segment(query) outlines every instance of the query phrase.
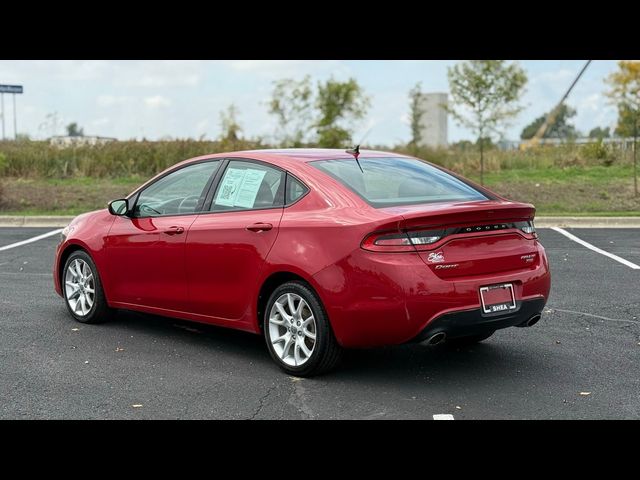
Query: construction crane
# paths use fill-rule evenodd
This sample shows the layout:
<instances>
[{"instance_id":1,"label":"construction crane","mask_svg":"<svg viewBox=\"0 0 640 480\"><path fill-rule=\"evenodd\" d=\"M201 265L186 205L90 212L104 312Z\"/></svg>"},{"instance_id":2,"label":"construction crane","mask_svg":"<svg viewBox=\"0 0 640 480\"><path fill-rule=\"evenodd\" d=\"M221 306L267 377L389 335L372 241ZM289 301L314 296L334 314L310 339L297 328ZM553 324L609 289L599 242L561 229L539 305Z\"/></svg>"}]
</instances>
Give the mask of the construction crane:
<instances>
[{"instance_id":1,"label":"construction crane","mask_svg":"<svg viewBox=\"0 0 640 480\"><path fill-rule=\"evenodd\" d=\"M563 104L566 99L591 62L593 60L588 60L572 83L569 88L554 109L550 111L543 123L532 138L520 145L521 151L538 145L540 141L544 136L546 132L555 122Z\"/></svg>"}]
</instances>

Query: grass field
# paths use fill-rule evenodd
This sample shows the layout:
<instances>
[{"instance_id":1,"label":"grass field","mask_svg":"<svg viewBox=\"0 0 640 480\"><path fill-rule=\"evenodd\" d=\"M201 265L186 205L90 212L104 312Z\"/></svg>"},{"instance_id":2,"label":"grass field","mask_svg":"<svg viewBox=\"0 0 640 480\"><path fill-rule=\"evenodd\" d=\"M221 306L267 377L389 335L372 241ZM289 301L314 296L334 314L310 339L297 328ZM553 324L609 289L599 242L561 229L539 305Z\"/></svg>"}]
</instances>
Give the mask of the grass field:
<instances>
[{"instance_id":1,"label":"grass field","mask_svg":"<svg viewBox=\"0 0 640 480\"><path fill-rule=\"evenodd\" d=\"M176 141L172 142L117 142L102 147L54 148L43 142L0 142L0 214L33 215L39 214L70 215L105 207L108 201L125 196L154 174L182 159L231 148L215 142ZM538 215L640 215L640 199L633 196L633 172L630 152L593 144L584 146L545 147L526 152L493 150L488 152L485 164L485 185L507 198L532 203L537 207ZM479 181L479 161L476 151L434 150L424 149L415 155L446 167L474 180ZM256 142L234 146L239 149L260 147ZM401 146L390 150L402 151Z\"/></svg>"},{"instance_id":2,"label":"grass field","mask_svg":"<svg viewBox=\"0 0 640 480\"><path fill-rule=\"evenodd\" d=\"M632 174L632 169L630 165L608 167L591 166L567 167L563 169L546 169L506 170L485 175L485 184L498 193L510 199L532 203L537 207L538 214L547 215L571 215L575 214L592 215L640 215L640 198L634 197ZM474 180L479 180L478 175L469 175Z\"/></svg>"}]
</instances>

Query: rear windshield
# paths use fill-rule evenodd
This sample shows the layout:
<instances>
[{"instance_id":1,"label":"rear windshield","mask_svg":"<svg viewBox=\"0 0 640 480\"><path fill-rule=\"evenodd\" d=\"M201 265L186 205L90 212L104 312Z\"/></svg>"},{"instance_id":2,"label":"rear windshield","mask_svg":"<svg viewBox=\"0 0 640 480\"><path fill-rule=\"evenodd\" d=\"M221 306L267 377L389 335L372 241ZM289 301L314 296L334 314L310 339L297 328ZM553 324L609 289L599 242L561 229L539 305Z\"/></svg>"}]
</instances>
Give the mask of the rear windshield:
<instances>
[{"instance_id":1,"label":"rear windshield","mask_svg":"<svg viewBox=\"0 0 640 480\"><path fill-rule=\"evenodd\" d=\"M310 164L339 181L359 195L372 206L378 208L404 205L453 201L487 200L488 198L477 190L451 175L439 169L418 160L396 157L388 158L359 158L361 169L355 159L343 159L312 161Z\"/></svg>"}]
</instances>

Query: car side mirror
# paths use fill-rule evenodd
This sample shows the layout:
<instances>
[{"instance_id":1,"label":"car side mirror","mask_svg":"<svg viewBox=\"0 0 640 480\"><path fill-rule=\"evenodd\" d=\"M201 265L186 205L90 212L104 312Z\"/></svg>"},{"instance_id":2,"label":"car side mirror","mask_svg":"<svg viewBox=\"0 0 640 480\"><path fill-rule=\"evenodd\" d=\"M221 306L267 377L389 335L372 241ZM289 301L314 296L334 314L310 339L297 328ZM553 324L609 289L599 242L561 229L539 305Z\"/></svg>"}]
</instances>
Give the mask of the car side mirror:
<instances>
[{"instance_id":1,"label":"car side mirror","mask_svg":"<svg viewBox=\"0 0 640 480\"><path fill-rule=\"evenodd\" d=\"M127 199L117 199L109 202L108 207L109 212L113 215L120 216L126 216L129 212L129 204Z\"/></svg>"}]
</instances>

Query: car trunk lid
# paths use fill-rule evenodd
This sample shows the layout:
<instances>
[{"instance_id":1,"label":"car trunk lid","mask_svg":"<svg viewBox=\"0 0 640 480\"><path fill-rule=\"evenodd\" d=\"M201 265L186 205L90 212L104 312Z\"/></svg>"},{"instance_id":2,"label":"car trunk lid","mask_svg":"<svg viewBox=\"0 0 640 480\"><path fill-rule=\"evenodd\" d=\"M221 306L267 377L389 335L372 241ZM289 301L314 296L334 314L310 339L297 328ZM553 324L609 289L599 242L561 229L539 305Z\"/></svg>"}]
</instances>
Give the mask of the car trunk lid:
<instances>
[{"instance_id":1,"label":"car trunk lid","mask_svg":"<svg viewBox=\"0 0 640 480\"><path fill-rule=\"evenodd\" d=\"M538 265L535 233L526 233L520 227L527 222L532 222L535 214L534 206L513 202L491 200L487 201L394 207L386 209L388 213L401 215L402 219L399 223L400 229L410 234L423 231L440 236L439 240L429 245L416 245L420 256L427 266L439 277L444 279L530 269Z\"/></svg>"}]
</instances>

